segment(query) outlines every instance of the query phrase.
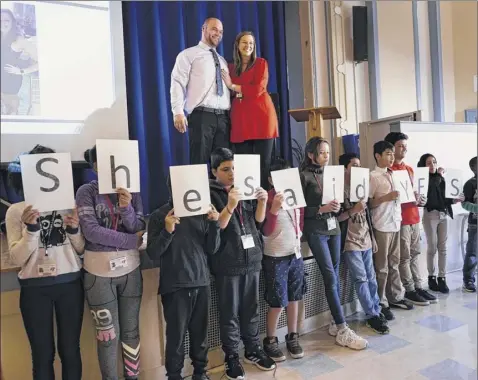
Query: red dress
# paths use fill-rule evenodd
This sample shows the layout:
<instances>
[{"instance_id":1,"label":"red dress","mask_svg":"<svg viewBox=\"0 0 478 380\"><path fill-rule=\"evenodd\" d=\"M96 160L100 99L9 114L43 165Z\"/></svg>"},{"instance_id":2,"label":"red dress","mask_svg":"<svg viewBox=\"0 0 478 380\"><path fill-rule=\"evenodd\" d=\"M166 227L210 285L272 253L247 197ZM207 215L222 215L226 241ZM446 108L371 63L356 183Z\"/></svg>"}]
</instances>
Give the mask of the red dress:
<instances>
[{"instance_id":1,"label":"red dress","mask_svg":"<svg viewBox=\"0 0 478 380\"><path fill-rule=\"evenodd\" d=\"M229 65L230 76L233 84L241 86L242 99L235 97L232 102L231 109L231 134L230 141L233 143L241 143L247 140L270 139L278 137L278 119L273 102L267 91L268 78L269 74L267 61L262 58L256 58L254 65L248 70L237 76L234 69L234 65Z\"/></svg>"}]
</instances>

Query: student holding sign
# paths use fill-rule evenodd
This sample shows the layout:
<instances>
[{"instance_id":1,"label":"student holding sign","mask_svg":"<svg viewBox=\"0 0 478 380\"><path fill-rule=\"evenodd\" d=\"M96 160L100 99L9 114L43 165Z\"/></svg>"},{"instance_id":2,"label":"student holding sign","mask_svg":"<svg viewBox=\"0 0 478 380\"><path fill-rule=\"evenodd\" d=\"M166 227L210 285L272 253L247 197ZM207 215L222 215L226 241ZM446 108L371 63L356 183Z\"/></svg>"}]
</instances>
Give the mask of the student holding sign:
<instances>
[{"instance_id":1,"label":"student holding sign","mask_svg":"<svg viewBox=\"0 0 478 380\"><path fill-rule=\"evenodd\" d=\"M211 200L216 209L220 212L219 223L222 230L221 235L221 245L219 251L211 257L212 272L215 276L220 320L220 330L223 350L225 354L226 375L228 379L244 379L244 370L240 364L238 352L241 336L245 346L245 362L256 365L260 370L273 370L276 366L273 360L265 353L260 344L259 329L259 284L262 256L262 244L257 225L264 221L266 212L267 192L261 188L257 188L256 193L257 201L241 201L242 189L234 186L234 157L231 150L224 148L218 148L211 154L211 166L212 172L216 179L210 182Z\"/></svg>"},{"instance_id":2,"label":"student holding sign","mask_svg":"<svg viewBox=\"0 0 478 380\"><path fill-rule=\"evenodd\" d=\"M216 253L220 244L220 229L217 222L219 215L213 206L206 215L198 215L180 218L174 215L172 196L169 201L151 215L148 227L148 235L147 252L151 259L159 264L160 270L160 278L159 291L161 298L166 326L166 375L169 380L182 380L181 372L184 364L184 342L188 331L190 342L189 355L195 368L192 380L208 380L206 372L208 349L207 339L208 329L208 318L210 303L210 274L207 255ZM168 176L168 187L170 187L170 181Z\"/></svg>"},{"instance_id":3,"label":"student holding sign","mask_svg":"<svg viewBox=\"0 0 478 380\"><path fill-rule=\"evenodd\" d=\"M345 178L344 203L343 212L338 216L341 226L343 241L342 246L351 276L355 286L356 292L367 319L366 325L379 334L388 334L389 330L386 318L381 312L380 302L377 291L377 282L373 264L373 256L372 249L375 254L378 248L372 231L370 215L366 204L367 200L366 193L362 199L355 203L351 203L351 194L358 191L362 183L351 185L351 174L354 169L360 168L360 160L356 154L344 154L339 157L339 164L345 166Z\"/></svg>"},{"instance_id":4,"label":"student holding sign","mask_svg":"<svg viewBox=\"0 0 478 380\"><path fill-rule=\"evenodd\" d=\"M86 242L84 261L85 274L84 285L86 296L95 325L100 369L104 379L117 379L118 338L121 342L124 366L124 378L129 379L137 379L139 372L140 349L139 332L139 315L142 292L142 277L140 269L140 260L138 248L142 245L145 226L141 197L138 193L131 194L125 189L118 189L116 194L99 194L98 181L95 180L80 187L76 196L80 221ZM85 152L85 158L97 172L97 157L96 146Z\"/></svg>"},{"instance_id":5,"label":"student holding sign","mask_svg":"<svg viewBox=\"0 0 478 380\"><path fill-rule=\"evenodd\" d=\"M420 241L420 218L418 205L423 206L425 203L425 196L419 196L415 191L416 201L405 203L401 202L402 218L400 232L400 262L399 269L402 283L405 290L405 299L416 305L424 306L438 302L437 298L422 287L422 281L419 262L419 256L421 252ZM390 132L385 138L386 141L394 145L394 163L391 168L394 171L406 170L408 172L410 179L406 186L413 182L414 171L411 167L404 163L407 151L407 144L408 136L400 132ZM404 194L408 191L401 183L400 194Z\"/></svg>"},{"instance_id":6,"label":"student holding sign","mask_svg":"<svg viewBox=\"0 0 478 380\"><path fill-rule=\"evenodd\" d=\"M317 262L323 278L327 300L333 319L329 328L329 334L336 337L336 344L358 350L365 349L369 343L350 329L346 323L340 300L339 285L340 243L341 245L340 230L336 216L340 210L340 202L334 200L324 205L322 204L323 190L323 167L329 163L329 142L319 137L312 137L306 144L304 161L301 166L301 180L304 194L307 205L304 212L304 232L311 250Z\"/></svg>"},{"instance_id":7,"label":"student holding sign","mask_svg":"<svg viewBox=\"0 0 478 380\"><path fill-rule=\"evenodd\" d=\"M451 206L456 200L445 197L445 180L443 176L444 168L437 168L437 163L436 159L432 154L426 153L420 157L417 167L429 167L429 177L427 194L422 221L427 241L427 256L428 280L429 290L436 291L446 294L450 292L446 282L446 278L447 236L448 238L447 229L448 224L447 217L453 218L453 210ZM436 274L435 258L438 249L438 278Z\"/></svg>"},{"instance_id":8,"label":"student holding sign","mask_svg":"<svg viewBox=\"0 0 478 380\"><path fill-rule=\"evenodd\" d=\"M79 229L79 223L76 211L70 214L60 210L40 213L31 205L20 202L9 207L6 214L6 228L11 262L21 267L18 277L21 288L20 293L20 310L31 347L34 379L51 379L55 377L53 364L55 356L54 314L55 316L58 342L57 346L62 365L62 374L64 379L80 380L82 376L82 364L80 352L80 337L83 318L84 296L81 278L81 262L79 256L84 252L84 239ZM20 163L14 162L8 166L8 178L10 186L21 196L23 195L23 184ZM52 149L38 145L27 154L38 154L55 153Z\"/></svg>"},{"instance_id":9,"label":"student holding sign","mask_svg":"<svg viewBox=\"0 0 478 380\"><path fill-rule=\"evenodd\" d=\"M276 362L287 359L279 347L276 332L278 321L283 309L287 307L288 333L285 338L287 349L292 358L298 359L304 357L304 352L299 343L298 324L299 301L303 299L306 289L303 260L301 254L301 240L303 225L303 208L296 208L289 210L283 210L284 194L272 188L269 192L267 206L266 220L263 226L264 240L264 255L263 264L265 283L265 299L269 307L267 318L267 335L264 341L264 351ZM271 172L290 168L290 164L282 159L276 159L271 166ZM272 177L269 175L269 183L273 186Z\"/></svg>"},{"instance_id":10,"label":"student holding sign","mask_svg":"<svg viewBox=\"0 0 478 380\"><path fill-rule=\"evenodd\" d=\"M400 278L399 268L400 256L400 223L402 218L399 200L399 192L395 189L391 167L394 161L394 147L390 142L380 141L374 144L374 157L377 165L374 170L370 172L369 196L373 227L378 249L374 257L374 261L378 287L378 293L381 304L381 310L387 320L391 320L395 318L390 309L390 305L407 310L413 309L413 304L403 299L403 290Z\"/></svg>"},{"instance_id":11,"label":"student holding sign","mask_svg":"<svg viewBox=\"0 0 478 380\"><path fill-rule=\"evenodd\" d=\"M475 277L475 273L477 265L477 222L478 208L477 171L477 158L476 156L469 161L470 168L475 175L464 184L464 193L465 199L463 205L464 209L470 212L468 219L468 239L466 247L466 253L463 268L463 290L467 292L476 292Z\"/></svg>"}]
</instances>

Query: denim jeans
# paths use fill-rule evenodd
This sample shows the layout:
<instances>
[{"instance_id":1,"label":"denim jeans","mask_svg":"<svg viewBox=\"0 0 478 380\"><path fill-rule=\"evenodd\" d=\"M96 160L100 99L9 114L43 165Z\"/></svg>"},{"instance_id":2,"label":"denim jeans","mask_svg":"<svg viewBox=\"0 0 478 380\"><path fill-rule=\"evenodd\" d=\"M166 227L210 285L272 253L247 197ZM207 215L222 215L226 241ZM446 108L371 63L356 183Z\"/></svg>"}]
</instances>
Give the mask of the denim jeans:
<instances>
[{"instance_id":1,"label":"denim jeans","mask_svg":"<svg viewBox=\"0 0 478 380\"><path fill-rule=\"evenodd\" d=\"M346 323L341 305L340 298L339 270L340 258L341 240L340 235L336 235L332 236L328 235L324 235L317 233L308 234L308 244L316 260L323 278L325 289L326 298L333 318L336 324L341 324Z\"/></svg>"},{"instance_id":2,"label":"denim jeans","mask_svg":"<svg viewBox=\"0 0 478 380\"><path fill-rule=\"evenodd\" d=\"M466 253L464 261L463 270L463 279L464 283L472 282L475 283L475 272L477 264L477 230L476 226L472 226L474 227L469 227L468 232L468 240L466 246Z\"/></svg>"},{"instance_id":3,"label":"denim jeans","mask_svg":"<svg viewBox=\"0 0 478 380\"><path fill-rule=\"evenodd\" d=\"M367 319L375 316L379 316L381 311L380 302L377 291L377 282L373 263L372 250L369 249L364 251L348 251L344 252L350 275L355 287L356 292Z\"/></svg>"}]
</instances>

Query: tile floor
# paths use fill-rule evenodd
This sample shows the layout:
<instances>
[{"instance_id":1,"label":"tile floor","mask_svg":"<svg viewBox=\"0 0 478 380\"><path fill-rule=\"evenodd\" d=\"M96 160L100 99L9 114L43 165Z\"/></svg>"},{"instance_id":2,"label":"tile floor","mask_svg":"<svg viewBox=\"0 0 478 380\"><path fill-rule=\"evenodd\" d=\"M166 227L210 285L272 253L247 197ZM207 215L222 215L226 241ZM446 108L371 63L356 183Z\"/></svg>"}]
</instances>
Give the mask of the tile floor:
<instances>
[{"instance_id":1,"label":"tile floor","mask_svg":"<svg viewBox=\"0 0 478 380\"><path fill-rule=\"evenodd\" d=\"M461 292L461 272L456 272L447 277L451 291L449 295L439 295L439 303L425 307L416 306L413 311L395 311L396 319L390 323L391 334L383 336L378 335L369 329L355 315L350 318L349 323L357 332L369 340L369 349L357 352L335 345L333 338L329 337L325 329L301 337L301 342L306 352L306 356L300 360L289 359L285 362L279 364L274 377L273 372L262 372L249 365L244 365L248 380L263 380L267 379L288 380L417 380L477 380L477 295ZM212 380L220 380L223 374L217 373L211 375Z\"/></svg>"}]
</instances>

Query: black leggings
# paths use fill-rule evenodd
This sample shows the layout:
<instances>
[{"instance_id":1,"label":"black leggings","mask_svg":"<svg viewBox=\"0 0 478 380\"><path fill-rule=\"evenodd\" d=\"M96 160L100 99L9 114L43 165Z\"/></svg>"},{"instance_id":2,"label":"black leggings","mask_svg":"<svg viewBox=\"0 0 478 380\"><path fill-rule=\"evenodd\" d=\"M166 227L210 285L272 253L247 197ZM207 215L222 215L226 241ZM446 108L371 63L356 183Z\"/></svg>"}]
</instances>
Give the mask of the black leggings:
<instances>
[{"instance_id":1,"label":"black leggings","mask_svg":"<svg viewBox=\"0 0 478 380\"><path fill-rule=\"evenodd\" d=\"M265 189L265 190L269 190L270 186L268 180L270 169L271 162L272 158L272 153L274 145L274 139L265 139L261 140L248 140L242 143L234 144L234 153L239 154L260 154L261 176L261 187Z\"/></svg>"},{"instance_id":2,"label":"black leggings","mask_svg":"<svg viewBox=\"0 0 478 380\"><path fill-rule=\"evenodd\" d=\"M68 283L45 286L22 287L20 295L20 308L24 324L31 347L33 366L33 380L55 380L53 363L55 356L54 327L53 322L55 313L57 329L57 346L62 365L62 380L80 380L82 376L82 364L80 352L80 337L83 318L84 300L83 287L80 278L78 280Z\"/></svg>"}]
</instances>

